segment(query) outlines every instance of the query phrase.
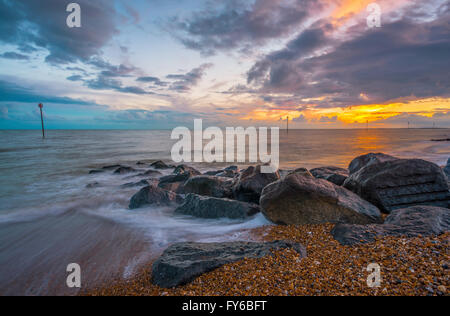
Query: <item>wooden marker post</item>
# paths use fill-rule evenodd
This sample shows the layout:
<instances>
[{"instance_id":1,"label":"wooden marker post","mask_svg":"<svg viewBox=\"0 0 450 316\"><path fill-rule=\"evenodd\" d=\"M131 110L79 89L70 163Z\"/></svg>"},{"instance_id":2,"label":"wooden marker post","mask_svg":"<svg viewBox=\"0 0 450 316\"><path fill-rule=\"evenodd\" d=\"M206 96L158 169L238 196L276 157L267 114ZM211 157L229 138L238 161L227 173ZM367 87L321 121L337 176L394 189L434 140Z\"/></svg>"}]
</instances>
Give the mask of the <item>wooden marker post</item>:
<instances>
[{"instance_id":1,"label":"wooden marker post","mask_svg":"<svg viewBox=\"0 0 450 316\"><path fill-rule=\"evenodd\" d=\"M41 102L38 106L40 110L41 118L42 132L42 136L44 140L45 137L44 127L43 114L43 105Z\"/></svg>"}]
</instances>

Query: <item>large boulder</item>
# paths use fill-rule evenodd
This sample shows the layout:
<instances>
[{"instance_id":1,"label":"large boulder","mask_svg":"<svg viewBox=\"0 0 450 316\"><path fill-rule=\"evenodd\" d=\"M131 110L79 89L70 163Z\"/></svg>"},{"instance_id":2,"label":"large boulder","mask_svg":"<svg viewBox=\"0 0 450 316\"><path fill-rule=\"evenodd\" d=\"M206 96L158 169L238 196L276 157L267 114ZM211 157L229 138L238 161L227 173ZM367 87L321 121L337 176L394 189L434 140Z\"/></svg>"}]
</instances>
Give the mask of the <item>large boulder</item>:
<instances>
[{"instance_id":1,"label":"large boulder","mask_svg":"<svg viewBox=\"0 0 450 316\"><path fill-rule=\"evenodd\" d=\"M416 205L427 205L443 207L450 207L450 194L447 180L441 168L433 163L418 159L404 160L406 159L396 159L367 165L358 171L352 174L344 183L344 187L356 193L363 198L377 206L384 212L389 213L393 210Z\"/></svg>"},{"instance_id":2,"label":"large boulder","mask_svg":"<svg viewBox=\"0 0 450 316\"><path fill-rule=\"evenodd\" d=\"M232 181L217 177L211 176L203 176L196 176L191 178L186 181L183 188L185 194L192 193L200 195L222 198L231 197L231 191Z\"/></svg>"},{"instance_id":3,"label":"large boulder","mask_svg":"<svg viewBox=\"0 0 450 316\"><path fill-rule=\"evenodd\" d=\"M381 222L381 214L377 207L362 199L360 197L344 188L322 179L317 179L306 170L299 170L288 175L283 179L269 185L263 189L260 203L262 212L266 218L275 223L280 224L292 224L297 225L331 223L345 223L364 224Z\"/></svg>"},{"instance_id":4,"label":"large boulder","mask_svg":"<svg viewBox=\"0 0 450 316\"><path fill-rule=\"evenodd\" d=\"M137 209L141 207L152 205L161 206L168 206L173 204L182 202L182 198L175 193L160 188L156 186L147 186L134 195L131 199L129 204L129 208L133 210L133 209Z\"/></svg>"},{"instance_id":5,"label":"large boulder","mask_svg":"<svg viewBox=\"0 0 450 316\"><path fill-rule=\"evenodd\" d=\"M254 167L252 166L241 172L233 188L233 194L236 199L241 201L253 203L259 203L260 198L262 190L268 185L280 179L280 176L278 171L274 173L261 173L261 166Z\"/></svg>"},{"instance_id":6,"label":"large boulder","mask_svg":"<svg viewBox=\"0 0 450 316\"><path fill-rule=\"evenodd\" d=\"M183 204L176 209L174 213L194 216L200 218L214 219L219 218L244 219L260 212L259 205L228 199L224 199L201 196L194 194L188 194L185 199Z\"/></svg>"},{"instance_id":7,"label":"large boulder","mask_svg":"<svg viewBox=\"0 0 450 316\"><path fill-rule=\"evenodd\" d=\"M368 243L373 242L378 238L389 236L407 237L434 236L440 235L450 230L450 209L430 206L416 206L408 208L395 210L387 217L385 223L381 225L374 224L370 225L359 225L339 224L335 226L331 233L335 239L344 245L351 245Z\"/></svg>"},{"instance_id":8,"label":"large boulder","mask_svg":"<svg viewBox=\"0 0 450 316\"><path fill-rule=\"evenodd\" d=\"M179 175L188 174L191 176L196 176L201 175L201 172L192 167L185 165L180 165L175 168L174 173L175 174Z\"/></svg>"},{"instance_id":9,"label":"large boulder","mask_svg":"<svg viewBox=\"0 0 450 316\"><path fill-rule=\"evenodd\" d=\"M367 166L384 162L398 160L398 158L388 155L381 153L372 153L364 155L363 155L356 158L350 163L349 167L349 171L350 175L354 173Z\"/></svg>"},{"instance_id":10,"label":"large boulder","mask_svg":"<svg viewBox=\"0 0 450 316\"><path fill-rule=\"evenodd\" d=\"M276 251L287 249L293 249L299 254L300 258L304 258L307 254L305 249L301 244L282 241L264 243L237 242L227 243L180 243L170 246L153 265L152 269L153 283L164 288L171 288L191 282L197 277L222 266L248 258L260 258L271 255Z\"/></svg>"},{"instance_id":11,"label":"large boulder","mask_svg":"<svg viewBox=\"0 0 450 316\"><path fill-rule=\"evenodd\" d=\"M349 174L348 170L342 168L331 166L327 167L316 168L311 170L310 169L311 174L315 177L319 179L324 179L333 183L340 186L343 185Z\"/></svg>"},{"instance_id":12,"label":"large boulder","mask_svg":"<svg viewBox=\"0 0 450 316\"><path fill-rule=\"evenodd\" d=\"M182 194L184 193L183 186L186 181L191 177L191 174L187 173L183 174L176 174L170 175L160 178L159 187L164 189L170 191L176 192Z\"/></svg>"}]
</instances>

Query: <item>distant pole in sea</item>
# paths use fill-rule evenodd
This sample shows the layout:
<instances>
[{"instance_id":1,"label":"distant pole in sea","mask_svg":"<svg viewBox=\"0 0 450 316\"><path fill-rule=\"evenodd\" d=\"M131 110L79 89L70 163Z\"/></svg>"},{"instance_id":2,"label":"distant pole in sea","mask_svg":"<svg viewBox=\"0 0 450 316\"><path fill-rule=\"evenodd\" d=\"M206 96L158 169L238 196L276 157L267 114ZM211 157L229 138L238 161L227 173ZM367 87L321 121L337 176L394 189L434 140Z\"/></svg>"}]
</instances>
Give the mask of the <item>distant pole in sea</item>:
<instances>
[{"instance_id":1,"label":"distant pole in sea","mask_svg":"<svg viewBox=\"0 0 450 316\"><path fill-rule=\"evenodd\" d=\"M41 102L38 106L40 110L41 118L42 132L42 136L44 140L45 137L44 127L43 112L43 105Z\"/></svg>"},{"instance_id":2,"label":"distant pole in sea","mask_svg":"<svg viewBox=\"0 0 450 316\"><path fill-rule=\"evenodd\" d=\"M287 118L287 134L289 131L289 115Z\"/></svg>"}]
</instances>

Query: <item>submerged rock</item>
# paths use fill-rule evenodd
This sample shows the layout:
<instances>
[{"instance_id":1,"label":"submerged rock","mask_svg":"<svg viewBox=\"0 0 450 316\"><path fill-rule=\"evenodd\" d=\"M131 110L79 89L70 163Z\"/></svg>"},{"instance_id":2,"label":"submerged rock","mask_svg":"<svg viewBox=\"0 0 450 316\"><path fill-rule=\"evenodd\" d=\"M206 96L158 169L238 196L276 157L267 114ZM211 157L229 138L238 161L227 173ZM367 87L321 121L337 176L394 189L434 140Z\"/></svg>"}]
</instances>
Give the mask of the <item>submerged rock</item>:
<instances>
[{"instance_id":1,"label":"submerged rock","mask_svg":"<svg viewBox=\"0 0 450 316\"><path fill-rule=\"evenodd\" d=\"M138 175L139 176L145 176L156 177L164 175L160 172L156 170L148 170Z\"/></svg>"},{"instance_id":2,"label":"submerged rock","mask_svg":"<svg viewBox=\"0 0 450 316\"><path fill-rule=\"evenodd\" d=\"M123 188L130 188L137 187L148 186L149 184L150 183L146 180L142 180L138 182L133 182L124 184L119 187Z\"/></svg>"},{"instance_id":3,"label":"submerged rock","mask_svg":"<svg viewBox=\"0 0 450 316\"><path fill-rule=\"evenodd\" d=\"M152 269L153 283L164 288L171 288L188 283L204 273L211 271L224 265L242 260L246 258L261 258L270 255L275 251L291 248L298 252L301 259L307 256L306 250L301 244L282 241L264 243L237 242L227 243L180 243L170 246L153 265Z\"/></svg>"},{"instance_id":4,"label":"submerged rock","mask_svg":"<svg viewBox=\"0 0 450 316\"><path fill-rule=\"evenodd\" d=\"M351 223L358 224L377 223L382 222L380 212L377 207L362 199L357 195L343 188L323 179L317 179L305 169L299 169L284 178L265 187L262 193L260 203L262 212L266 218L273 222L278 224L297 225L331 223Z\"/></svg>"},{"instance_id":5,"label":"submerged rock","mask_svg":"<svg viewBox=\"0 0 450 316\"><path fill-rule=\"evenodd\" d=\"M135 169L131 167L122 166L118 168L114 171L114 174L125 174L135 172L137 171Z\"/></svg>"},{"instance_id":6,"label":"submerged rock","mask_svg":"<svg viewBox=\"0 0 450 316\"><path fill-rule=\"evenodd\" d=\"M182 202L182 198L175 193L160 188L156 186L148 186L142 189L131 198L129 206L130 209L136 209L145 206L153 205L162 206L166 206L170 205L174 203L178 203Z\"/></svg>"},{"instance_id":7,"label":"submerged rock","mask_svg":"<svg viewBox=\"0 0 450 316\"><path fill-rule=\"evenodd\" d=\"M217 218L244 219L260 212L260 209L258 205L234 200L201 196L194 194L188 194L185 199L183 204L176 209L174 213L194 216L200 218L216 219Z\"/></svg>"},{"instance_id":8,"label":"submerged rock","mask_svg":"<svg viewBox=\"0 0 450 316\"><path fill-rule=\"evenodd\" d=\"M212 176L206 176L202 175L189 178L184 184L183 191L185 194L192 193L200 195L220 198L231 197L231 192L232 180L225 180L221 178Z\"/></svg>"},{"instance_id":9,"label":"submerged rock","mask_svg":"<svg viewBox=\"0 0 450 316\"><path fill-rule=\"evenodd\" d=\"M173 168L162 161L157 161L155 162L154 162L149 166L155 169L168 169Z\"/></svg>"},{"instance_id":10,"label":"submerged rock","mask_svg":"<svg viewBox=\"0 0 450 316\"><path fill-rule=\"evenodd\" d=\"M417 205L426 205L444 207L450 207L450 197L449 186L446 178L441 168L433 163L418 159L397 159L382 162L369 164L352 174L344 183L344 187L354 192L363 198L377 206L384 212L389 213L396 209Z\"/></svg>"},{"instance_id":11,"label":"submerged rock","mask_svg":"<svg viewBox=\"0 0 450 316\"><path fill-rule=\"evenodd\" d=\"M419 237L417 236L433 236L440 235L450 230L450 209L428 206L416 206L403 209L399 209L392 212L386 219L385 223L380 225L375 224L369 225L357 225L339 224L335 226L331 233L335 239L344 245L353 245L374 242L376 238L388 236Z\"/></svg>"},{"instance_id":12,"label":"submerged rock","mask_svg":"<svg viewBox=\"0 0 450 316\"><path fill-rule=\"evenodd\" d=\"M325 167L317 168L310 170L311 174L315 177L319 179L324 179L333 183L340 186L343 185L349 174L348 170L346 169L341 168L332 166L328 167Z\"/></svg>"},{"instance_id":13,"label":"submerged rock","mask_svg":"<svg viewBox=\"0 0 450 316\"><path fill-rule=\"evenodd\" d=\"M278 171L274 173L266 173L268 174L261 173L261 166L254 167L252 166L245 170L240 174L234 187L233 188L233 194L236 199L241 201L259 204L259 202L262 190L268 185L280 179L280 176Z\"/></svg>"},{"instance_id":14,"label":"submerged rock","mask_svg":"<svg viewBox=\"0 0 450 316\"><path fill-rule=\"evenodd\" d=\"M97 174L106 172L106 170L102 169L97 169L93 170L91 170L90 169L89 174L93 175L91 174Z\"/></svg>"},{"instance_id":15,"label":"submerged rock","mask_svg":"<svg viewBox=\"0 0 450 316\"><path fill-rule=\"evenodd\" d=\"M86 188L96 188L100 186L101 186L99 182L93 182L88 184L87 183Z\"/></svg>"}]
</instances>

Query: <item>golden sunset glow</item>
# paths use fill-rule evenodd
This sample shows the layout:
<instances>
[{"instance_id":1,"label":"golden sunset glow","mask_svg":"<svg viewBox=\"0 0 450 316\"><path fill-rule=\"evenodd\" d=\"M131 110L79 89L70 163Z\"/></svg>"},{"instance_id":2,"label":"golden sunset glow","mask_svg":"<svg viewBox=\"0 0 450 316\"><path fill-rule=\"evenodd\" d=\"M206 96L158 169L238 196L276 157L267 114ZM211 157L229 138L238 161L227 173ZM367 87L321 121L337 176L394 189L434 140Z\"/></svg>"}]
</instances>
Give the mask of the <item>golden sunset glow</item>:
<instances>
[{"instance_id":1,"label":"golden sunset glow","mask_svg":"<svg viewBox=\"0 0 450 316\"><path fill-rule=\"evenodd\" d=\"M412 114L430 118L437 113L445 113L450 112L450 99L438 98L429 98L424 99L384 104L358 105L346 108L331 108L327 109L313 108L299 112L298 111L275 109L260 109L252 111L250 114L242 118L243 120L270 121L276 122L289 116L290 118L295 120L303 115L308 121L320 121L321 117L331 119L337 117L336 121L346 124L373 122L380 121L403 114Z\"/></svg>"}]
</instances>

